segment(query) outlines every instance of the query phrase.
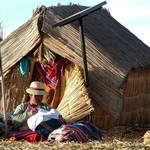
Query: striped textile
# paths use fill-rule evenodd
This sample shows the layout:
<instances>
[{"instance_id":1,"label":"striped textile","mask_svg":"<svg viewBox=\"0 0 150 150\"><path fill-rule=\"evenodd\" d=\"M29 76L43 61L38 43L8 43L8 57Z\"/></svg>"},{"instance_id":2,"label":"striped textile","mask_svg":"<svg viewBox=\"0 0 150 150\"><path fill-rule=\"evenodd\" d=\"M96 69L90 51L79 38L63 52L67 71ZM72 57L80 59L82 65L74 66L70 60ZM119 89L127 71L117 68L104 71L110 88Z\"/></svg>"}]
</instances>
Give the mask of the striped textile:
<instances>
[{"instance_id":1,"label":"striped textile","mask_svg":"<svg viewBox=\"0 0 150 150\"><path fill-rule=\"evenodd\" d=\"M99 129L89 122L85 122L81 121L83 122L77 122L70 124L62 125L61 127L61 131L59 127L58 132L56 131L53 132L49 135L48 140L52 140L64 142L66 141L83 142L87 142L93 140L100 140L102 139L102 135Z\"/></svg>"},{"instance_id":2,"label":"striped textile","mask_svg":"<svg viewBox=\"0 0 150 150\"><path fill-rule=\"evenodd\" d=\"M60 71L56 69L50 69L48 66L48 64L41 65L40 63L36 63L36 69L43 82L47 84L45 85L47 85L52 89L56 89L59 79L59 73ZM47 70L49 69L50 71Z\"/></svg>"},{"instance_id":3,"label":"striped textile","mask_svg":"<svg viewBox=\"0 0 150 150\"><path fill-rule=\"evenodd\" d=\"M60 127L64 124L66 124L65 120L61 117L59 119L55 119L53 118L47 121L41 123L37 126L35 130L36 132L48 137L49 134L56 129Z\"/></svg>"},{"instance_id":4,"label":"striped textile","mask_svg":"<svg viewBox=\"0 0 150 150\"><path fill-rule=\"evenodd\" d=\"M44 83L52 89L56 89L57 86L60 79L60 75L64 75L64 70L66 66L67 65L71 62L70 61L64 58L61 57L56 60L54 61L56 62L52 61L52 60L44 64L36 63L36 69L40 77Z\"/></svg>"}]
</instances>

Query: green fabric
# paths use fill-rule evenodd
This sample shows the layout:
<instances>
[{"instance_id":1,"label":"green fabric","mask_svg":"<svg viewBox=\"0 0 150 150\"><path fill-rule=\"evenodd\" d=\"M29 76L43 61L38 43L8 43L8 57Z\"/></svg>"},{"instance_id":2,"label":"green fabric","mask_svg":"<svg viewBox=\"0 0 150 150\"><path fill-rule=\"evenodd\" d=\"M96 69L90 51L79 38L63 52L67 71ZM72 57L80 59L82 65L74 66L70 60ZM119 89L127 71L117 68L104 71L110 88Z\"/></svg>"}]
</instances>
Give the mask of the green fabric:
<instances>
[{"instance_id":1,"label":"green fabric","mask_svg":"<svg viewBox=\"0 0 150 150\"><path fill-rule=\"evenodd\" d=\"M27 108L29 104L29 102L25 102L27 103L23 103L17 106L12 116L11 115L12 121L14 124L16 128L20 127L23 123L27 121L27 120L30 116L25 111ZM44 103L41 103L41 108L42 108L49 111L51 108L48 104Z\"/></svg>"}]
</instances>

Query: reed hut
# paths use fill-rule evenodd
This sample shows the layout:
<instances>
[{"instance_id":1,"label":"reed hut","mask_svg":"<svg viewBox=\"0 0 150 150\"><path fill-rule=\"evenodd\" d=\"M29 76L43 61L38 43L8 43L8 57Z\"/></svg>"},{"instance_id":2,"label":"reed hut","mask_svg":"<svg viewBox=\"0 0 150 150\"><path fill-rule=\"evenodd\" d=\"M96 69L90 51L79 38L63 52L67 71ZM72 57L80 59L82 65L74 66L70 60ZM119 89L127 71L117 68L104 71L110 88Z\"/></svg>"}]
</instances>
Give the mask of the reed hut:
<instances>
[{"instance_id":1,"label":"reed hut","mask_svg":"<svg viewBox=\"0 0 150 150\"><path fill-rule=\"evenodd\" d=\"M92 118L92 122L99 128L108 128L119 125L143 124L150 123L150 100L150 71L149 67L150 61L150 48L146 45L126 28L122 25L104 8L102 8L95 12L83 18L84 27L87 61L89 81L89 86L85 88L83 78L83 65L81 45L80 40L79 25L78 21L66 25L61 27L52 28L52 25L60 21L65 18L83 10L87 8L86 6L75 5L63 6L59 5L59 6L46 7L42 6L36 9L31 18L21 26L13 32L4 40L0 44L2 55L2 63L5 81L6 97L6 106L7 112L11 111L19 104L26 101L28 97L25 90L33 80L41 80L37 74L35 63L43 63L57 56L70 61L70 64L65 69L65 75L60 77L61 79L56 89L53 90L45 85L46 90L50 93L49 97L45 97L43 101L47 102L53 107L58 108L63 115L67 120L72 121L85 118L89 113ZM20 63L27 55L29 59L29 74L25 76L21 74L19 69ZM3 113L2 103L0 106L0 112Z\"/></svg>"}]
</instances>

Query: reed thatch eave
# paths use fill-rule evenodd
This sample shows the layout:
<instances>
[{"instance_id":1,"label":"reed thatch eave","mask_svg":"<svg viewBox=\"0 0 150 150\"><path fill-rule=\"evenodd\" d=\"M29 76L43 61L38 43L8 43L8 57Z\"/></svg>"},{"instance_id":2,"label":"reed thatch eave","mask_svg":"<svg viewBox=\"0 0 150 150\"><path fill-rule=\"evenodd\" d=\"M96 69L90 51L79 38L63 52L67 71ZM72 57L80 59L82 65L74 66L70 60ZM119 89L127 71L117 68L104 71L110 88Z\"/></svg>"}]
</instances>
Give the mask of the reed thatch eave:
<instances>
[{"instance_id":1,"label":"reed thatch eave","mask_svg":"<svg viewBox=\"0 0 150 150\"><path fill-rule=\"evenodd\" d=\"M6 74L12 66L13 66L21 59L29 53L34 47L40 43L41 39L38 29L38 25L39 14L33 17L13 32L5 39L0 43L2 59L2 63L3 69L4 74Z\"/></svg>"}]
</instances>

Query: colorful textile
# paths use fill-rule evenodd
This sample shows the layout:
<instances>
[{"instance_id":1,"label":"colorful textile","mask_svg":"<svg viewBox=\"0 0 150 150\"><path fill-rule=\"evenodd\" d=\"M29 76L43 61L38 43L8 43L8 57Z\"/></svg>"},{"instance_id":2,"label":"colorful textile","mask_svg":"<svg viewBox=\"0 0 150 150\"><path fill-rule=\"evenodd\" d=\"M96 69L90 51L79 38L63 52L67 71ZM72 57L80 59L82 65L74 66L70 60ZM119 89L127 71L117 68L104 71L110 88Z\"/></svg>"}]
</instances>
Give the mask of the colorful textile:
<instances>
[{"instance_id":1,"label":"colorful textile","mask_svg":"<svg viewBox=\"0 0 150 150\"><path fill-rule=\"evenodd\" d=\"M62 141L62 142L66 141L83 142L87 142L93 140L100 140L102 139L102 135L99 129L92 124L88 122L77 122L75 123L63 125L58 129L54 131L49 135L48 140Z\"/></svg>"},{"instance_id":2,"label":"colorful textile","mask_svg":"<svg viewBox=\"0 0 150 150\"><path fill-rule=\"evenodd\" d=\"M23 131L18 131L12 132L5 138L8 139L12 138L17 141L22 140L26 140L30 142L32 142L45 141L47 138L43 135L35 132L31 130L21 130Z\"/></svg>"},{"instance_id":3,"label":"colorful textile","mask_svg":"<svg viewBox=\"0 0 150 150\"><path fill-rule=\"evenodd\" d=\"M70 63L67 59L59 59L61 60L57 60L55 63L54 61L50 61L47 63L43 64L37 63L36 65L36 69L38 73L43 81L45 83L52 89L56 89L57 86L59 81L60 75L64 73L65 64L66 65Z\"/></svg>"},{"instance_id":4,"label":"colorful textile","mask_svg":"<svg viewBox=\"0 0 150 150\"><path fill-rule=\"evenodd\" d=\"M35 131L38 133L42 134L47 137L48 137L49 134L56 129L60 127L64 124L66 124L65 120L61 117L59 119L55 119L53 118L47 121L41 123L36 127Z\"/></svg>"}]
</instances>

